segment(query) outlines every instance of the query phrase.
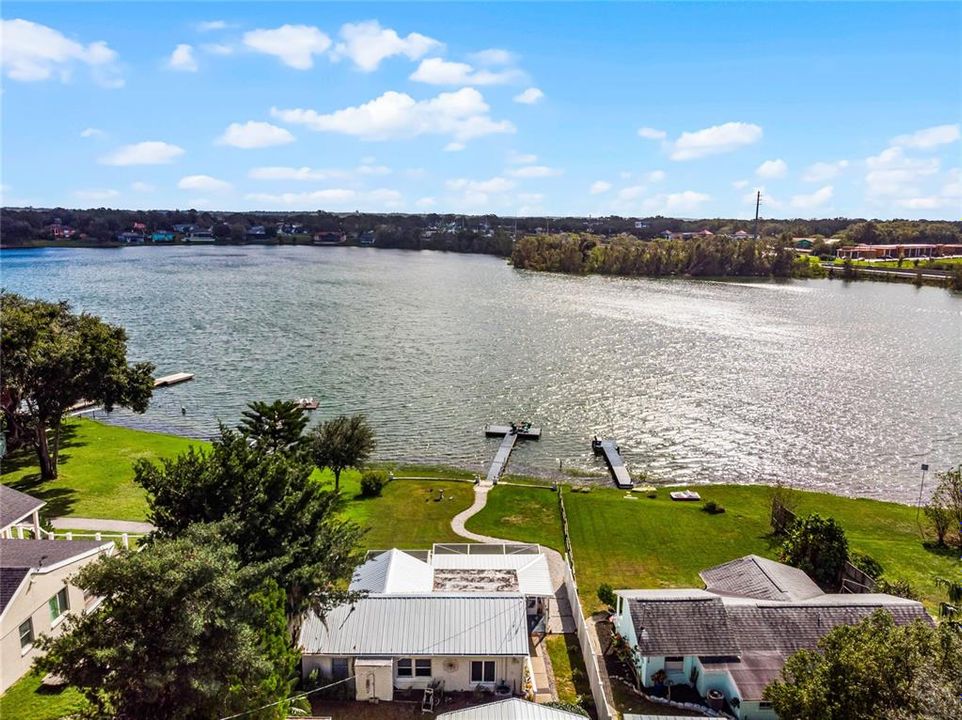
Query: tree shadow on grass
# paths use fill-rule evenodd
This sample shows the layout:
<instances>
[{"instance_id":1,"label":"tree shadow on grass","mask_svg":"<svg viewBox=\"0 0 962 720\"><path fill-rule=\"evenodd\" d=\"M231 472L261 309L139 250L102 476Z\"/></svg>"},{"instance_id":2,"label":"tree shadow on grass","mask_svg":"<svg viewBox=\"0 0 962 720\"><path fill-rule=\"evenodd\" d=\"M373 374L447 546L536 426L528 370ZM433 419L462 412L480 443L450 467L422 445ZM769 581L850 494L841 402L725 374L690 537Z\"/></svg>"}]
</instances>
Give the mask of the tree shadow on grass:
<instances>
[{"instance_id":1,"label":"tree shadow on grass","mask_svg":"<svg viewBox=\"0 0 962 720\"><path fill-rule=\"evenodd\" d=\"M962 557L962 548L957 547L947 544L941 546L934 542L930 541L921 542L923 549L930 553L949 559L958 560Z\"/></svg>"},{"instance_id":2,"label":"tree shadow on grass","mask_svg":"<svg viewBox=\"0 0 962 720\"><path fill-rule=\"evenodd\" d=\"M31 467L36 468L36 472L29 472L14 480L3 479L5 484L46 502L43 514L49 517L57 517L69 514L76 502L77 492L71 488L49 486L57 481L42 480L39 470L39 463L35 451L31 448L22 448L11 456L3 459L3 474L14 473ZM88 444L77 439L77 424L68 422L62 426L59 459L60 470L69 462L71 455L66 449L81 447Z\"/></svg>"}]
</instances>

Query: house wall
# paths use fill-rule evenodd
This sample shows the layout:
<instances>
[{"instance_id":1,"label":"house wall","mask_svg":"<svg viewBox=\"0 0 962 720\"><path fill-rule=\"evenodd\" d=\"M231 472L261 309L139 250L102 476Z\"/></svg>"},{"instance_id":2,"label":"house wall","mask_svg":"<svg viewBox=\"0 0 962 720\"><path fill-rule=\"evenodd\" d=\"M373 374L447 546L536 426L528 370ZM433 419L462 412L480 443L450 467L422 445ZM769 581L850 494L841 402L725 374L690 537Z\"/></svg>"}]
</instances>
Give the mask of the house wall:
<instances>
[{"instance_id":1,"label":"house wall","mask_svg":"<svg viewBox=\"0 0 962 720\"><path fill-rule=\"evenodd\" d=\"M28 618L32 618L35 639L42 635L59 635L68 614L83 612L85 605L83 593L80 589L66 583L67 578L76 572L85 564L99 557L95 555L45 573L35 573L29 576L25 585L7 607L0 621L0 692L4 692L30 669L32 663L39 653L35 644L24 652L20 648L19 627ZM47 602L67 585L69 610L52 623Z\"/></svg>"},{"instance_id":2,"label":"house wall","mask_svg":"<svg viewBox=\"0 0 962 720\"><path fill-rule=\"evenodd\" d=\"M503 681L507 683L516 695L522 691L524 656L514 657L456 657L436 656L432 658L432 677L402 678L397 677L396 657L393 672L393 686L398 689L422 689L434 680L444 680L445 691L470 691L475 689L479 683L472 683L470 674L471 660L495 660L495 683L484 684L492 688ZM302 658L302 673L305 678L316 668L322 678L330 678L332 674L332 656L304 654ZM353 674L353 657L349 666ZM453 670L448 670L448 663L454 666Z\"/></svg>"}]
</instances>

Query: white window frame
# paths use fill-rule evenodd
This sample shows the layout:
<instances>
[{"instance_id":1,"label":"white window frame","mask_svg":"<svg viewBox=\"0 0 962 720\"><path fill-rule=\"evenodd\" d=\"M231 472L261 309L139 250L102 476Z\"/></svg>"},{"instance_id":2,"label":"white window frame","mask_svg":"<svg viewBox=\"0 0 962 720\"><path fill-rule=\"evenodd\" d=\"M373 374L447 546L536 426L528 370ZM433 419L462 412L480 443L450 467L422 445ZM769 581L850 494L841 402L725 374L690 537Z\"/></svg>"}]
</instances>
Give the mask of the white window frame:
<instances>
[{"instance_id":1,"label":"white window frame","mask_svg":"<svg viewBox=\"0 0 962 720\"><path fill-rule=\"evenodd\" d=\"M496 681L496 664L494 660L471 660L470 677L472 684L494 684ZM476 666L480 666L480 680L475 680L475 670ZM485 679L486 672L485 671L489 666L491 670L491 680Z\"/></svg>"},{"instance_id":2,"label":"white window frame","mask_svg":"<svg viewBox=\"0 0 962 720\"><path fill-rule=\"evenodd\" d=\"M669 656L665 658L665 664L664 669L666 673L680 673L684 672L684 663L685 659L684 656Z\"/></svg>"},{"instance_id":3,"label":"white window frame","mask_svg":"<svg viewBox=\"0 0 962 720\"><path fill-rule=\"evenodd\" d=\"M64 618L69 611L69 593L66 586L58 591L48 602L48 608L50 612L51 623L51 627L56 627Z\"/></svg>"},{"instance_id":4,"label":"white window frame","mask_svg":"<svg viewBox=\"0 0 962 720\"><path fill-rule=\"evenodd\" d=\"M29 618L18 626L18 632L20 643L21 656L26 654L32 650L35 640L34 630L32 618ZM25 625L27 628L27 633L22 632ZM29 637L28 641L24 642L25 637Z\"/></svg>"},{"instance_id":5,"label":"white window frame","mask_svg":"<svg viewBox=\"0 0 962 720\"><path fill-rule=\"evenodd\" d=\"M402 657L397 659L397 677L405 679L429 678L433 677L433 664L431 658Z\"/></svg>"}]
</instances>

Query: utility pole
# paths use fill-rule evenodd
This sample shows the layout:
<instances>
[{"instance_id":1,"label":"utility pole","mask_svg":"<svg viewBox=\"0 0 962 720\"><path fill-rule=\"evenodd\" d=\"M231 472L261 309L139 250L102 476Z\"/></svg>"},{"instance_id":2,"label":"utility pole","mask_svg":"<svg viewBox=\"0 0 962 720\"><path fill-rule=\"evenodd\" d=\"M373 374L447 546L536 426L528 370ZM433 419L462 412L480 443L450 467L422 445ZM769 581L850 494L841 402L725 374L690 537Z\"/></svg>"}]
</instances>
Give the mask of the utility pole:
<instances>
[{"instance_id":1,"label":"utility pole","mask_svg":"<svg viewBox=\"0 0 962 720\"><path fill-rule=\"evenodd\" d=\"M758 236L758 232L759 212L760 204L761 192L759 189L756 196L756 211L754 225L754 238L757 242Z\"/></svg>"}]
</instances>

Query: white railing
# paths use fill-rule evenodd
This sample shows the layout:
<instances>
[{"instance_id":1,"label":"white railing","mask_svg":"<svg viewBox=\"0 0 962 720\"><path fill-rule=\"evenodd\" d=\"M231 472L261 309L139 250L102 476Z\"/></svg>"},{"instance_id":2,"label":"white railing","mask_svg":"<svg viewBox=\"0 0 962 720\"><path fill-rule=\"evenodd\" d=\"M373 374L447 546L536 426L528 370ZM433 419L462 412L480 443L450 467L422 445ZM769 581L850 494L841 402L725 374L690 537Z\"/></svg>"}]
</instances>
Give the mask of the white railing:
<instances>
[{"instance_id":1,"label":"white railing","mask_svg":"<svg viewBox=\"0 0 962 720\"><path fill-rule=\"evenodd\" d=\"M91 539L101 542L112 541L119 544L125 549L129 549L131 545L131 540L136 540L145 537L145 534L137 533L77 532L69 531L49 531L40 527L40 539L62 540ZM11 535L18 539L29 539L34 537L33 527L28 525L16 525L10 529Z\"/></svg>"}]
</instances>

